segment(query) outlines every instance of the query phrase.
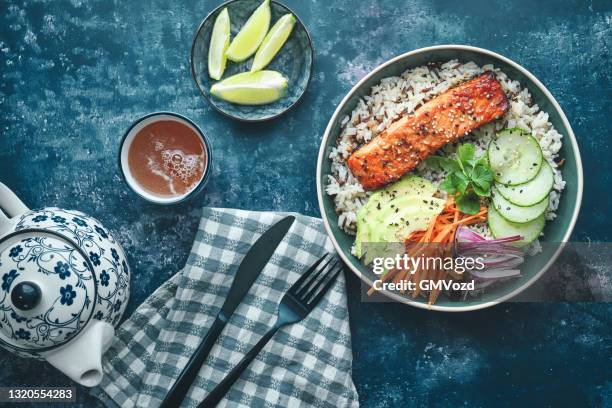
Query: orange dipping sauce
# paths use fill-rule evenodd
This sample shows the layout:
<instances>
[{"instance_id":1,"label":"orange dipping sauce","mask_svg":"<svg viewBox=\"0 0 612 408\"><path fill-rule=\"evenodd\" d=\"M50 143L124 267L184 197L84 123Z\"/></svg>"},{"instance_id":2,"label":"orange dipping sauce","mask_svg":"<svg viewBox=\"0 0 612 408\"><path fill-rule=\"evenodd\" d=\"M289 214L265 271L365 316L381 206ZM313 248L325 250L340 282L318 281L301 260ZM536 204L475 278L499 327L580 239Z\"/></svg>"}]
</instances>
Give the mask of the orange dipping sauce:
<instances>
[{"instance_id":1,"label":"orange dipping sauce","mask_svg":"<svg viewBox=\"0 0 612 408\"><path fill-rule=\"evenodd\" d=\"M152 194L163 197L176 197L185 195L197 187L204 175L208 160L207 151L201 136L188 125L174 120L161 120L149 124L142 128L135 136L129 148L128 157L128 167L134 179L143 189Z\"/></svg>"}]
</instances>

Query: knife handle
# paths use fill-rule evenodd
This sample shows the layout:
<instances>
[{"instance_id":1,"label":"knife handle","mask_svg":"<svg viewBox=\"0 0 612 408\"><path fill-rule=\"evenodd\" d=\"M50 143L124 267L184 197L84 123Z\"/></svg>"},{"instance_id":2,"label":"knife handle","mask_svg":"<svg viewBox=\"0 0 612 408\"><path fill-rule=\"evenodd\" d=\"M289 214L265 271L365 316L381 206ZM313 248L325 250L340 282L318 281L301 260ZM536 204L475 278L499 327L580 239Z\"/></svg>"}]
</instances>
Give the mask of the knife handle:
<instances>
[{"instance_id":1,"label":"knife handle","mask_svg":"<svg viewBox=\"0 0 612 408\"><path fill-rule=\"evenodd\" d=\"M223 398L230 389L233 384L240 378L241 374L245 370L274 335L282 325L277 325L267 332L259 341L227 375L207 396L198 406L198 408L214 408Z\"/></svg>"},{"instance_id":2,"label":"knife handle","mask_svg":"<svg viewBox=\"0 0 612 408\"><path fill-rule=\"evenodd\" d=\"M201 367L206 359L227 322L227 318L221 313L219 313L204 339L203 339L166 396L161 405L161 408L175 408L180 406L191 386L197 377Z\"/></svg>"}]
</instances>

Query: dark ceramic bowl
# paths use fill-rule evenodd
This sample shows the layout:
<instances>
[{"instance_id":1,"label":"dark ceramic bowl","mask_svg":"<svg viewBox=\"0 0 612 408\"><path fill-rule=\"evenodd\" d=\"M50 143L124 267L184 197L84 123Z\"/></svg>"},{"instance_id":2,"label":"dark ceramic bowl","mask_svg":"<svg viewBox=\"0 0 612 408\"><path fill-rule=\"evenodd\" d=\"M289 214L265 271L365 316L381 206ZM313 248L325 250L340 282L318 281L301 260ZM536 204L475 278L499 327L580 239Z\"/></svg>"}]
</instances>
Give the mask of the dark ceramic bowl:
<instances>
[{"instance_id":1,"label":"dark ceramic bowl","mask_svg":"<svg viewBox=\"0 0 612 408\"><path fill-rule=\"evenodd\" d=\"M261 0L231 0L217 7L204 19L196 31L191 50L191 70L193 78L202 95L215 110L231 118L247 122L259 122L276 118L289 110L296 105L305 92L312 75L314 60L314 51L310 37L305 27L297 15L287 7L275 1L270 2L272 17L270 27L284 14L291 13L297 18L293 31L287 41L272 61L265 69L278 71L288 78L288 85L286 95L278 101L270 104L254 106L239 105L226 102L211 95L209 91L211 87L216 81L208 76L208 51L213 27L217 16L226 6L230 17L231 29L231 38L234 38L256 8L261 4ZM249 71L253 57L237 64L228 60L223 79L238 73Z\"/></svg>"},{"instance_id":2,"label":"dark ceramic bowl","mask_svg":"<svg viewBox=\"0 0 612 408\"><path fill-rule=\"evenodd\" d=\"M327 126L320 148L317 167L317 191L319 204L324 224L332 242L342 258L352 271L370 287L377 277L370 269L365 267L350 251L354 238L343 232L338 226L338 217L335 212L332 198L325 193L327 177L330 172L330 161L328 157L340 132L342 118L353 110L360 99L369 94L372 87L384 78L399 75L406 70L434 62L445 62L452 59L457 59L462 62L474 61L478 65L492 64L501 70L513 80L518 80L522 86L528 88L535 103L545 112L549 113L549 120L563 137L563 145L558 155L565 160L562 171L566 186L561 196L556 219L546 223L543 242L556 243L545 247L543 251L535 256L527 257L521 268L522 277L493 287L480 296L461 301L454 301L440 295L435 305L430 306L424 301L401 295L396 292L382 292L395 301L422 308L441 311L468 311L489 307L516 296L536 281L550 267L561 251L562 247L559 243L568 242L579 212L583 191L583 173L579 149L572 129L562 109L552 95L540 81L527 70L509 59L485 49L460 45L441 45L411 51L387 61L375 69L356 84L340 103Z\"/></svg>"}]
</instances>

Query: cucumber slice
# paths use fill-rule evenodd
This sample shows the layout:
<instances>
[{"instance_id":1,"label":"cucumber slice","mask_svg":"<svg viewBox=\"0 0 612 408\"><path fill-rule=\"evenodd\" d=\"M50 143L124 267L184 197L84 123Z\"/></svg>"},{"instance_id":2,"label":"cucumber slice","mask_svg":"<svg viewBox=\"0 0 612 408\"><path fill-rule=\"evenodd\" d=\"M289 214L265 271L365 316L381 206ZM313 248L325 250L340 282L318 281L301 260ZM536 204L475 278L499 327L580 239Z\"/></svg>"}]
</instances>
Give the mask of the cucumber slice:
<instances>
[{"instance_id":1,"label":"cucumber slice","mask_svg":"<svg viewBox=\"0 0 612 408\"><path fill-rule=\"evenodd\" d=\"M532 242L538 238L544 227L545 223L545 216L542 214L533 220L527 223L517 223L509 222L496 211L493 206L490 206L488 210L488 224L492 233L495 238L500 238L517 235L521 235L523 239L512 244L519 246L523 246Z\"/></svg>"},{"instance_id":2,"label":"cucumber slice","mask_svg":"<svg viewBox=\"0 0 612 408\"><path fill-rule=\"evenodd\" d=\"M504 198L499 192L495 186L492 190L492 203L494 207L500 214L503 217L509 221L517 223L527 223L537 218L544 213L549 204L549 199L548 195L540 202L528 207L523 207L513 204Z\"/></svg>"},{"instance_id":3,"label":"cucumber slice","mask_svg":"<svg viewBox=\"0 0 612 408\"><path fill-rule=\"evenodd\" d=\"M497 134L497 138L491 141L488 148L488 155L490 166L493 172L494 177L497 182L507 185L514 185L526 183L536 177L539 172L543 159L542 152L539 144L535 138L518 128L507 129Z\"/></svg>"},{"instance_id":4,"label":"cucumber slice","mask_svg":"<svg viewBox=\"0 0 612 408\"><path fill-rule=\"evenodd\" d=\"M497 184L496 187L501 195L510 202L516 205L525 207L537 204L545 198L553 188L554 182L554 174L550 165L544 160L539 172L535 178L526 183L514 186L509 186L501 184Z\"/></svg>"}]
</instances>

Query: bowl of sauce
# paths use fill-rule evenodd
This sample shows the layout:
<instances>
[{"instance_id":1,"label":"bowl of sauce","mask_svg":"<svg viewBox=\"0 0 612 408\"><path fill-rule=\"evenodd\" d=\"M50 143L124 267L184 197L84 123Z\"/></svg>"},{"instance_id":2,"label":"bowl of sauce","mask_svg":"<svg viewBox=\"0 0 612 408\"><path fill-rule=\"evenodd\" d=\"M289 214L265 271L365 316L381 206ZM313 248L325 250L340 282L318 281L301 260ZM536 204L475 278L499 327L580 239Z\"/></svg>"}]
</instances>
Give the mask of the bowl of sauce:
<instances>
[{"instance_id":1,"label":"bowl of sauce","mask_svg":"<svg viewBox=\"0 0 612 408\"><path fill-rule=\"evenodd\" d=\"M210 174L212 155L211 145L202 131L193 121L181 115L171 112L156 112L140 118L127 130L122 140L119 152L119 163L122 175L130 188L138 195L150 202L167 205L182 202L194 196L202 190Z\"/></svg>"}]
</instances>

